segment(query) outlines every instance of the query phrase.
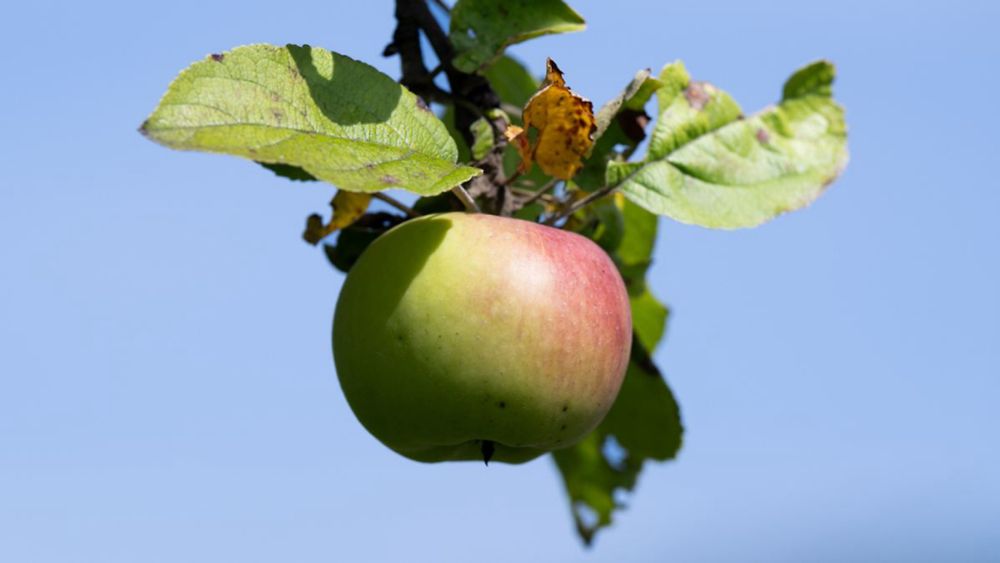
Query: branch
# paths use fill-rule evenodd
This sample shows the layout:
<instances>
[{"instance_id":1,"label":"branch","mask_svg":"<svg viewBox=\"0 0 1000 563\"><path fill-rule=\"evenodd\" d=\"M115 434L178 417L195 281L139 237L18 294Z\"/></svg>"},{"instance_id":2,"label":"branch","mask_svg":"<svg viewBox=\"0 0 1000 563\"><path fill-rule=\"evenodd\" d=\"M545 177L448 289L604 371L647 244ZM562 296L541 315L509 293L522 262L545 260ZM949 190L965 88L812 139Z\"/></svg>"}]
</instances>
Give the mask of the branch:
<instances>
[{"instance_id":1,"label":"branch","mask_svg":"<svg viewBox=\"0 0 1000 563\"><path fill-rule=\"evenodd\" d=\"M383 56L399 55L402 75L399 82L418 95L429 101L440 102L450 97L449 93L444 92L434 84L434 75L427 68L423 60L423 54L420 39L420 26L414 10L415 2L401 1L396 2L395 15L397 22L397 26L393 34L392 42L386 46L383 52Z\"/></svg>"},{"instance_id":2,"label":"branch","mask_svg":"<svg viewBox=\"0 0 1000 563\"><path fill-rule=\"evenodd\" d=\"M379 192L372 193L373 198L380 200L397 209L403 212L410 217L417 217L421 214L417 212L414 209L383 193Z\"/></svg>"},{"instance_id":3,"label":"branch","mask_svg":"<svg viewBox=\"0 0 1000 563\"><path fill-rule=\"evenodd\" d=\"M559 179L553 178L548 182L541 188L536 192L522 202L521 203L522 207L529 205L538 199L542 197L552 190L556 185Z\"/></svg>"},{"instance_id":4,"label":"branch","mask_svg":"<svg viewBox=\"0 0 1000 563\"><path fill-rule=\"evenodd\" d=\"M617 185L607 185L589 194L585 197L575 202L562 212L555 214L545 221L544 224L551 226L559 221L568 217L594 201L611 193L619 186Z\"/></svg>"},{"instance_id":5,"label":"branch","mask_svg":"<svg viewBox=\"0 0 1000 563\"><path fill-rule=\"evenodd\" d=\"M474 143L470 127L474 121L489 114L489 110L500 107L500 100L484 76L459 71L452 63L455 53L449 37L431 11L426 0L396 0L395 13L397 24L392 43L386 48L385 55L400 54L403 76L402 83L424 97L441 102L442 94L446 97L443 101L453 105L455 114L455 126L469 147ZM503 133L507 123L499 117L491 120L496 143L489 153L474 164L485 173L469 182L465 194L486 200L488 212L507 216L513 212L513 198L505 183L502 158L506 140ZM420 31L425 35L439 62L433 73L426 69L420 43ZM444 72L450 85L450 94L444 93L432 82L437 72Z\"/></svg>"},{"instance_id":6,"label":"branch","mask_svg":"<svg viewBox=\"0 0 1000 563\"><path fill-rule=\"evenodd\" d=\"M476 203L466 190L461 186L455 186L452 190L452 192L461 202L465 207L468 212L475 213L479 213L480 210Z\"/></svg>"}]
</instances>

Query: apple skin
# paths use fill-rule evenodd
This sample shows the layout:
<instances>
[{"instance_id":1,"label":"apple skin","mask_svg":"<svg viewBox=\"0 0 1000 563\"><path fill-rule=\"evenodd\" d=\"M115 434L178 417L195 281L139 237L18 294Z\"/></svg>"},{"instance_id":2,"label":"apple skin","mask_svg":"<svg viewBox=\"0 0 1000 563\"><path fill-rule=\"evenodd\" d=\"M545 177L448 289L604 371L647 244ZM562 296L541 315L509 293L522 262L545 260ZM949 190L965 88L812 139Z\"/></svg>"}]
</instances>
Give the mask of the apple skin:
<instances>
[{"instance_id":1,"label":"apple skin","mask_svg":"<svg viewBox=\"0 0 1000 563\"><path fill-rule=\"evenodd\" d=\"M618 394L629 360L632 335L629 299L621 277L604 251L584 236L526 221L483 214L446 213L409 220L379 237L358 259L344 282L334 316L333 349L338 378L350 406L363 426L390 449L416 461L483 460L482 441L493 441L492 460L518 464L579 441L602 421Z\"/></svg>"}]
</instances>

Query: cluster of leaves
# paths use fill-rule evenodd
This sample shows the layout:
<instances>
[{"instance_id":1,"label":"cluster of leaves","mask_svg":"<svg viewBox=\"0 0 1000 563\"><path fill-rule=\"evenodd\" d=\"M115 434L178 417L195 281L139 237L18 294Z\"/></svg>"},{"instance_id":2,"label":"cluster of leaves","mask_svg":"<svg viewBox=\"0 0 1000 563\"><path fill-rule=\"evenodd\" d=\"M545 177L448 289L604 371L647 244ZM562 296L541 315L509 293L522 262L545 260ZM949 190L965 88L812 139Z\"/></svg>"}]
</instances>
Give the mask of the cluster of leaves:
<instances>
[{"instance_id":1,"label":"cluster of leaves","mask_svg":"<svg viewBox=\"0 0 1000 563\"><path fill-rule=\"evenodd\" d=\"M460 209L505 194L510 199L499 212L575 231L594 239L616 262L630 292L635 334L632 358L620 396L605 421L578 445L553 454L564 480L579 533L589 543L599 528L608 525L624 491L631 491L645 461L671 459L681 447L682 428L676 401L651 357L664 332L668 311L645 284L660 216L712 228L748 228L812 202L846 165L846 129L842 108L831 99L834 68L826 61L814 62L791 75L777 104L747 118L728 94L709 83L692 80L682 62L667 63L657 75L640 70L618 96L593 113L589 102L569 90L559 69L550 60L542 86L520 63L502 53L507 46L539 35L583 29L583 19L561 0L458 0L450 14L450 57L440 62L450 76L482 76L500 101L493 107L479 107L480 117L463 131L456 112L468 111L457 91L447 98L440 119L417 94L370 66L335 52L308 46L246 45L195 63L180 74L140 131L170 148L223 153L247 158L293 180L327 182L338 187L330 221L311 215L304 236L313 245L339 230L336 243L324 247L333 266L346 272L371 241L412 215ZM420 196L410 207L380 192L399 187ZM367 211L373 197L390 203L404 214ZM641 160L630 159L649 131L648 149ZM489 169L490 154L499 155L500 169ZM654 117L645 112L654 94L657 99Z\"/></svg>"}]
</instances>

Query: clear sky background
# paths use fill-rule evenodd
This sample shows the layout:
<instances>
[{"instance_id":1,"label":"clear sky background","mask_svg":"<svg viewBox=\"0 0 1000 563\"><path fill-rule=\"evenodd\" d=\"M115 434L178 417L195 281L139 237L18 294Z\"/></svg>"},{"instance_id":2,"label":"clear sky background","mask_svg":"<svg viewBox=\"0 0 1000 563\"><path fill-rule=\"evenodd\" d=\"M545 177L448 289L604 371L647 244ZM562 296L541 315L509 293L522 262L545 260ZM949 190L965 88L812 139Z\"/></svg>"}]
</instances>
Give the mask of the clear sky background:
<instances>
[{"instance_id":1,"label":"clear sky background","mask_svg":"<svg viewBox=\"0 0 1000 563\"><path fill-rule=\"evenodd\" d=\"M824 56L838 63L837 98L847 106L852 160L843 178L811 208L749 231L717 232L663 221L651 283L675 311L658 357L680 402L687 434L677 461L647 467L628 508L588 553L576 539L559 477L548 457L523 466L414 463L396 455L369 436L349 412L336 380L329 343L332 310L343 277L299 237L307 214L325 210L332 187L289 183L236 158L168 151L135 132L177 72L204 55L248 43L312 43L367 61L396 77L399 63L379 56L392 31L392 2L11 2L0 21L0 265L0 561L23 563L411 562L524 561L693 562L1000 561L1000 211L997 6L996 2L582 1L571 2L589 21L587 32L541 39L511 50L539 73L546 55L557 59L572 87L600 104L616 94L638 69L682 58L694 76L728 89L750 112L777 99L784 79L802 63Z\"/></svg>"}]
</instances>

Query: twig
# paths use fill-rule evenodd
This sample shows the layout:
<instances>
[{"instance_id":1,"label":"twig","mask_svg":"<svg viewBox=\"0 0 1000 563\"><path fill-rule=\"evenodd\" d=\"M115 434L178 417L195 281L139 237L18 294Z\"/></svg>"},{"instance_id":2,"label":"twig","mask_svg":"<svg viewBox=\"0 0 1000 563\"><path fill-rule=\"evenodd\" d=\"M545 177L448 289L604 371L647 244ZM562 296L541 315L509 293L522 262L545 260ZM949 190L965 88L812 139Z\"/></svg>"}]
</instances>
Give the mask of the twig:
<instances>
[{"instance_id":1,"label":"twig","mask_svg":"<svg viewBox=\"0 0 1000 563\"><path fill-rule=\"evenodd\" d=\"M412 208L387 195L380 192L372 193L373 198L380 200L403 212L410 217L417 217L421 215Z\"/></svg>"},{"instance_id":2,"label":"twig","mask_svg":"<svg viewBox=\"0 0 1000 563\"><path fill-rule=\"evenodd\" d=\"M443 0L433 0L434 4L436 5L442 10L448 13L450 13L451 9Z\"/></svg>"},{"instance_id":3,"label":"twig","mask_svg":"<svg viewBox=\"0 0 1000 563\"><path fill-rule=\"evenodd\" d=\"M536 192L522 203L522 207L529 205L549 192L557 185L559 179L553 178L544 185Z\"/></svg>"},{"instance_id":4,"label":"twig","mask_svg":"<svg viewBox=\"0 0 1000 563\"><path fill-rule=\"evenodd\" d=\"M392 43L386 48L385 55L399 55L401 59L402 83L427 100L453 104L455 111L455 126L468 146L472 147L474 140L469 126L478 119L487 115L489 110L500 107L500 99L484 76L460 71L452 64L455 52L448 35L434 15L428 0L396 0L395 13L397 24ZM508 215L512 212L513 199L505 183L502 158L506 140L502 134L505 123L501 118L489 119L497 141L486 156L473 164L484 172L476 181L480 185L475 192L489 213ZM431 72L427 69L421 48L421 32L434 52L439 63ZM445 93L433 82L437 73L444 73L448 80L450 92ZM431 0L445 10L451 11L438 0Z\"/></svg>"},{"instance_id":5,"label":"twig","mask_svg":"<svg viewBox=\"0 0 1000 563\"><path fill-rule=\"evenodd\" d=\"M521 171L517 170L509 177L504 181L504 186L509 185L511 184L521 176Z\"/></svg>"},{"instance_id":6,"label":"twig","mask_svg":"<svg viewBox=\"0 0 1000 563\"><path fill-rule=\"evenodd\" d=\"M475 213L479 213L480 209L472 198L464 188L461 185L453 187L452 191L465 207L468 212Z\"/></svg>"},{"instance_id":7,"label":"twig","mask_svg":"<svg viewBox=\"0 0 1000 563\"><path fill-rule=\"evenodd\" d=\"M553 203L558 201L554 196L547 194L538 195L537 191L523 188L511 187L510 189L512 193L522 196L526 199L537 195L536 199L540 199L544 201Z\"/></svg>"},{"instance_id":8,"label":"twig","mask_svg":"<svg viewBox=\"0 0 1000 563\"><path fill-rule=\"evenodd\" d=\"M617 185L609 185L589 194L585 197L575 202L562 212L554 214L548 219L543 224L551 226L560 220L568 217L592 202L613 192L619 186Z\"/></svg>"},{"instance_id":9,"label":"twig","mask_svg":"<svg viewBox=\"0 0 1000 563\"><path fill-rule=\"evenodd\" d=\"M472 111L466 104L456 103L456 126L470 147L473 141L469 126L489 109L500 107L500 99L484 76L473 73L465 73L455 68L452 63L455 53L449 37L431 11L425 0L397 0L397 20L401 12L422 30L441 65L451 87L452 96L457 100L463 100L476 110Z\"/></svg>"}]
</instances>

